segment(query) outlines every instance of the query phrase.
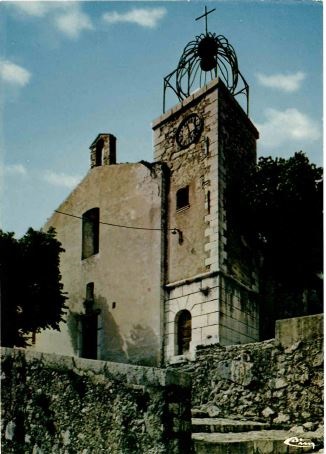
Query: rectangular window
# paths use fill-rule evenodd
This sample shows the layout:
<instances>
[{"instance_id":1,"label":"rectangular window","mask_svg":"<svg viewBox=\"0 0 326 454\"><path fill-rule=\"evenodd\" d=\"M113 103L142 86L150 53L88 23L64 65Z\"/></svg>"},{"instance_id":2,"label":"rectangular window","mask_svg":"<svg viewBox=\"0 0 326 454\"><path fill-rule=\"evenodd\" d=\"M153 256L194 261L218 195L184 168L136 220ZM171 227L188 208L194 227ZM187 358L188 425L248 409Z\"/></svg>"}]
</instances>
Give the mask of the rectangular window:
<instances>
[{"instance_id":1,"label":"rectangular window","mask_svg":"<svg viewBox=\"0 0 326 454\"><path fill-rule=\"evenodd\" d=\"M82 217L82 259L87 258L99 252L99 208L93 208L84 213Z\"/></svg>"},{"instance_id":2,"label":"rectangular window","mask_svg":"<svg viewBox=\"0 0 326 454\"><path fill-rule=\"evenodd\" d=\"M181 188L177 191L176 196L176 210L180 210L189 207L189 186L188 186Z\"/></svg>"}]
</instances>

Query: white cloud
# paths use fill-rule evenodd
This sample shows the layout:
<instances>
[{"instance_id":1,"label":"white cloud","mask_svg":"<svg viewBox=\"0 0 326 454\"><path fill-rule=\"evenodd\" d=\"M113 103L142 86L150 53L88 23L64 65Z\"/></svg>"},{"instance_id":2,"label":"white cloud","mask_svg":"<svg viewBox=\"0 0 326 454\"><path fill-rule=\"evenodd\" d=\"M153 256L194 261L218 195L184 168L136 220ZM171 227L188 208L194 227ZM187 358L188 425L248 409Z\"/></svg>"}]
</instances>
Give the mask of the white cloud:
<instances>
[{"instance_id":1,"label":"white cloud","mask_svg":"<svg viewBox=\"0 0 326 454\"><path fill-rule=\"evenodd\" d=\"M55 27L66 36L73 39L78 38L81 32L85 30L93 30L93 25L89 16L82 11L82 7L80 3L68 1L54 1L50 2L43 0L45 1L35 1L6 2L6 5L12 6L21 16L27 16L37 18L45 18L55 25Z\"/></svg>"},{"instance_id":2,"label":"white cloud","mask_svg":"<svg viewBox=\"0 0 326 454\"><path fill-rule=\"evenodd\" d=\"M319 139L321 136L321 130L318 124L306 115L294 108L289 108L284 111L280 111L270 108L265 110L265 115L266 119L264 123L259 124L255 123L257 128L260 133L262 147L269 148L274 148L289 142L299 142L299 144L306 141L313 141Z\"/></svg>"},{"instance_id":3,"label":"white cloud","mask_svg":"<svg viewBox=\"0 0 326 454\"><path fill-rule=\"evenodd\" d=\"M31 73L26 69L8 60L0 60L0 77L3 81L14 85L25 86L29 81L31 77Z\"/></svg>"},{"instance_id":4,"label":"white cloud","mask_svg":"<svg viewBox=\"0 0 326 454\"><path fill-rule=\"evenodd\" d=\"M84 13L78 8L74 8L66 13L55 18L55 23L57 28L66 35L71 38L78 38L81 32L85 30L92 30L93 26L89 16Z\"/></svg>"},{"instance_id":5,"label":"white cloud","mask_svg":"<svg viewBox=\"0 0 326 454\"><path fill-rule=\"evenodd\" d=\"M73 188L81 181L81 177L76 175L68 175L64 173L57 173L47 169L41 177L42 180L54 186L63 187L71 189ZM5 164L0 166L0 176L30 176L35 175L35 171L31 174L26 168L23 164Z\"/></svg>"},{"instance_id":6,"label":"white cloud","mask_svg":"<svg viewBox=\"0 0 326 454\"><path fill-rule=\"evenodd\" d=\"M103 18L107 23L112 24L122 22L133 23L139 25L143 27L154 28L157 26L159 21L164 17L166 13L166 8L151 8L147 9L141 8L135 8L125 13L119 13L115 11L108 13L103 14Z\"/></svg>"},{"instance_id":7,"label":"white cloud","mask_svg":"<svg viewBox=\"0 0 326 454\"><path fill-rule=\"evenodd\" d=\"M13 6L18 11L23 14L26 14L30 16L41 17L45 14L47 10L47 6L46 2L36 1L37 2L31 1L21 1L17 2L11 2L7 4Z\"/></svg>"},{"instance_id":8,"label":"white cloud","mask_svg":"<svg viewBox=\"0 0 326 454\"><path fill-rule=\"evenodd\" d=\"M23 1L10 1L6 2L6 6L13 8L16 11L22 16L27 16L39 18L39 17L43 17L48 14L54 12L58 10L66 10L73 6L73 4L66 1L39 1L25 0Z\"/></svg>"},{"instance_id":9,"label":"white cloud","mask_svg":"<svg viewBox=\"0 0 326 454\"><path fill-rule=\"evenodd\" d=\"M79 182L82 179L78 176L72 175L68 175L64 173L57 173L49 170L48 169L43 176L44 181L54 186L64 187L67 188L71 189L75 187Z\"/></svg>"},{"instance_id":10,"label":"white cloud","mask_svg":"<svg viewBox=\"0 0 326 454\"><path fill-rule=\"evenodd\" d=\"M305 78L306 74L300 71L293 74L280 74L282 73L271 75L266 75L261 73L257 73L256 76L260 84L267 87L278 89L285 92L293 92L297 91L300 87L302 82Z\"/></svg>"},{"instance_id":11,"label":"white cloud","mask_svg":"<svg viewBox=\"0 0 326 454\"><path fill-rule=\"evenodd\" d=\"M4 174L11 175L27 175L27 171L25 167L21 164L13 164L9 165L4 165L3 170L2 168Z\"/></svg>"}]
</instances>

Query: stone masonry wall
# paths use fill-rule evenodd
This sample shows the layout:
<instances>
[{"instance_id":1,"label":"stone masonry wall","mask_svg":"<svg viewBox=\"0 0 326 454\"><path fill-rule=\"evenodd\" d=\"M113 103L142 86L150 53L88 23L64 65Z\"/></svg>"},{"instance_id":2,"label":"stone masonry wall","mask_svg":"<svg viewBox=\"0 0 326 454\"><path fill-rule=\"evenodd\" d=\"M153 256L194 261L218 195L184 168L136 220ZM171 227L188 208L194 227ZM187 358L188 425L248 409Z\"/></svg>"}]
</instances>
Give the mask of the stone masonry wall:
<instances>
[{"instance_id":1,"label":"stone masonry wall","mask_svg":"<svg viewBox=\"0 0 326 454\"><path fill-rule=\"evenodd\" d=\"M165 360L178 363L179 359L177 340L177 325L180 312L185 310L191 313L192 335L189 352L185 353L188 357L192 355L197 345L217 343L227 344L240 342L244 343L258 340L259 319L256 294L258 289L249 247L236 240L236 261L231 247L234 242L228 233L230 221L225 207L225 191L231 175L237 185L240 175L230 171L232 162L238 162L237 169L241 175L243 160L254 165L256 158L256 147L255 143L258 133L242 109L219 80L215 79L166 112L153 123L155 160L165 162L170 170L170 180L168 210L168 220L169 228L177 228L183 234L183 243L177 235L169 235L167 242L167 276L165 300L164 341ZM180 148L176 140L176 133L181 123L190 113L199 115L203 121L203 129L199 140L185 149ZM178 190L187 186L189 191L189 205L177 211L176 196ZM230 269L229 264L236 262L236 272Z\"/></svg>"},{"instance_id":2,"label":"stone masonry wall","mask_svg":"<svg viewBox=\"0 0 326 454\"><path fill-rule=\"evenodd\" d=\"M235 345L223 347L219 345L197 347L196 361L179 366L182 370L192 374L193 408L198 409L197 414L204 413L213 417L230 417L264 421L275 425L285 427L297 424L302 425L306 424L310 430L315 428L323 419L323 352L322 315L311 317L303 317L298 319L300 327L304 323L314 327L309 336L300 334L289 346L289 331L293 331L294 322L285 320L277 322L284 326L276 331L287 335L263 342L244 345ZM312 324L311 318L315 319Z\"/></svg>"},{"instance_id":3,"label":"stone masonry wall","mask_svg":"<svg viewBox=\"0 0 326 454\"><path fill-rule=\"evenodd\" d=\"M216 221L217 187L211 188L211 183L217 179L217 81L209 84L182 102L178 104L154 122L153 126L154 134L154 157L156 161L164 161L170 169L170 179L168 220L170 228L177 227L183 234L183 245L178 244L178 237L168 236L167 279L168 283L176 282L216 269L211 265L217 261L216 253L212 255L212 250L216 249L217 229ZM198 114L203 121L203 131L197 143L193 143L185 149L180 148L176 141L176 133L181 122L190 114ZM189 190L189 206L177 211L176 202L176 194L179 189L187 186Z\"/></svg>"},{"instance_id":4,"label":"stone masonry wall","mask_svg":"<svg viewBox=\"0 0 326 454\"><path fill-rule=\"evenodd\" d=\"M167 453L188 453L190 446L190 383L189 378L175 371L67 357L51 354L34 353L4 348L2 352L2 448L5 453L19 453L48 454L52 453L79 454L111 453L115 454L142 453L146 454Z\"/></svg>"},{"instance_id":5,"label":"stone masonry wall","mask_svg":"<svg viewBox=\"0 0 326 454\"><path fill-rule=\"evenodd\" d=\"M218 151L219 167L218 173L219 197L220 232L221 236L220 249L220 269L227 274L253 290L258 291L258 284L256 254L247 242L246 233L244 226L247 213L243 211L239 202L241 198L241 192L246 192L251 178L250 170L256 165L256 141L258 137L258 132L240 106L222 83L219 88L219 102L218 106L219 112Z\"/></svg>"}]
</instances>

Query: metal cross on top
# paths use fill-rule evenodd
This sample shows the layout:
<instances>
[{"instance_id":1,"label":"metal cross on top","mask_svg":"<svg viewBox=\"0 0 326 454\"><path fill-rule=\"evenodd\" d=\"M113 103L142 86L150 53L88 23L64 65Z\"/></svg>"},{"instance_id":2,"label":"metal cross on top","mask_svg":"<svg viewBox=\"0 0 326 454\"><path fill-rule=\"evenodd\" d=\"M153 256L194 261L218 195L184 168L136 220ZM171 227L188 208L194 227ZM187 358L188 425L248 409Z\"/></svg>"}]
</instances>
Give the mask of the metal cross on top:
<instances>
[{"instance_id":1,"label":"metal cross on top","mask_svg":"<svg viewBox=\"0 0 326 454\"><path fill-rule=\"evenodd\" d=\"M207 6L205 6L205 13L194 20L196 20L196 21L204 17L205 17L205 28L206 36L208 32L207 27L207 18L208 14L209 14L216 10L216 8L212 9L211 11L207 11Z\"/></svg>"}]
</instances>

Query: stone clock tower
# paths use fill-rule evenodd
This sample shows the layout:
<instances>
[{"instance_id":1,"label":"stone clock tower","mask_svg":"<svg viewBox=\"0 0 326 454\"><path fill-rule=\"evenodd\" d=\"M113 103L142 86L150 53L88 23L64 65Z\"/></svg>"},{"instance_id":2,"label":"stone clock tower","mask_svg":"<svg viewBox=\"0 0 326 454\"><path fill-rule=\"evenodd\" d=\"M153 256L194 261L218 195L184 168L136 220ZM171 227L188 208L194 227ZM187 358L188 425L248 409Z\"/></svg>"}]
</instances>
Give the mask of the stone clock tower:
<instances>
[{"instance_id":1,"label":"stone clock tower","mask_svg":"<svg viewBox=\"0 0 326 454\"><path fill-rule=\"evenodd\" d=\"M172 88L181 101L153 122L155 160L165 163L169 169L169 182L167 190L167 215L168 229L175 229L176 235L168 235L165 250L164 303L164 354L166 359L171 362L192 356L197 345L247 343L259 340L258 284L256 270L256 258L248 243L234 212L235 207L228 203L228 192L232 186L233 195L242 190L243 170L256 163L256 143L258 132L245 112L235 98L235 86L228 86L217 74L221 45L232 47L219 36L207 32L197 38L193 51L193 59L189 62L189 49L179 63L178 68L165 79L165 87ZM196 60L200 71L213 74L210 81L191 93L191 85L187 80L188 92L182 89L183 78L195 70ZM241 74L231 60L231 72L248 87ZM172 75L176 83L171 83Z\"/></svg>"}]
</instances>

